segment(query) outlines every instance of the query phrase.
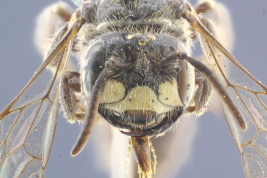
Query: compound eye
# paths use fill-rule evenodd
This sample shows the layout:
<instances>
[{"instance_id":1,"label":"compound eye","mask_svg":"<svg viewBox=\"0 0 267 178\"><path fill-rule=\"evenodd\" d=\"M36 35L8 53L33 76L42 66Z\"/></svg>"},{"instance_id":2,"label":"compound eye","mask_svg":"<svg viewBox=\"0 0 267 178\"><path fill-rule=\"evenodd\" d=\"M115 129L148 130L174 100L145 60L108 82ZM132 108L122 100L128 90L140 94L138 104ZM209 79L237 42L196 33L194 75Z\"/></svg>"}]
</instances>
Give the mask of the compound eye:
<instances>
[{"instance_id":1,"label":"compound eye","mask_svg":"<svg viewBox=\"0 0 267 178\"><path fill-rule=\"evenodd\" d=\"M103 69L105 66L106 58L105 53L106 55L106 45L104 40L100 39L99 39L92 43L91 43L85 51L83 58L81 62L81 79L82 89L84 93L85 97L85 99L89 101L93 86L94 86L95 82Z\"/></svg>"}]
</instances>

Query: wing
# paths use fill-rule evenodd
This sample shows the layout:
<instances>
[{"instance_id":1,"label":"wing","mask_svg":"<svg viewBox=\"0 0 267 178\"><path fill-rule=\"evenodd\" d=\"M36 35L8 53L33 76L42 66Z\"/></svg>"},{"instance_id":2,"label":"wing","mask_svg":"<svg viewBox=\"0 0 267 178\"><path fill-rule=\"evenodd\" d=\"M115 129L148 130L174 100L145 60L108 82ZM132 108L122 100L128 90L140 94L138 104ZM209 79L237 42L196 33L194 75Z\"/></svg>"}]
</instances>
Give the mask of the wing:
<instances>
[{"instance_id":1,"label":"wing","mask_svg":"<svg viewBox=\"0 0 267 178\"><path fill-rule=\"evenodd\" d=\"M244 68L217 40L213 37L202 23L202 21L206 19L199 20L203 17L198 17L192 9L188 4L189 10L184 15L191 25L196 31L202 50L206 57L206 61L201 61L213 71L220 82L227 91L228 92L236 107L229 107L229 103L221 102L226 120L231 133L237 147L242 157L244 171L247 178L254 177L264 178L267 177L267 97L267 88ZM242 113L239 115L235 115L235 113ZM225 98L227 96L221 96L221 98Z\"/></svg>"},{"instance_id":2,"label":"wing","mask_svg":"<svg viewBox=\"0 0 267 178\"><path fill-rule=\"evenodd\" d=\"M58 107L57 94L58 78L64 70L68 58L71 41L78 32L82 24L79 18L77 18L64 26L56 36L51 44L51 46L45 58L45 61L35 73L32 78L13 101L0 113L0 177L28 177L32 176L39 177L43 177L45 168L50 154L52 144L57 121ZM77 13L73 15L76 17Z\"/></svg>"},{"instance_id":3,"label":"wing","mask_svg":"<svg viewBox=\"0 0 267 178\"><path fill-rule=\"evenodd\" d=\"M242 157L243 166L246 177L267 177L267 88L247 71L230 53L230 55L220 52L224 50L213 46L205 37L201 36L200 39L202 45L202 49L206 56L207 61L206 62L211 68L229 93L231 97L238 109L242 114L246 124L246 129L243 129L238 123L236 119L226 107L226 103L222 103L225 117L231 133L237 147Z\"/></svg>"}]
</instances>

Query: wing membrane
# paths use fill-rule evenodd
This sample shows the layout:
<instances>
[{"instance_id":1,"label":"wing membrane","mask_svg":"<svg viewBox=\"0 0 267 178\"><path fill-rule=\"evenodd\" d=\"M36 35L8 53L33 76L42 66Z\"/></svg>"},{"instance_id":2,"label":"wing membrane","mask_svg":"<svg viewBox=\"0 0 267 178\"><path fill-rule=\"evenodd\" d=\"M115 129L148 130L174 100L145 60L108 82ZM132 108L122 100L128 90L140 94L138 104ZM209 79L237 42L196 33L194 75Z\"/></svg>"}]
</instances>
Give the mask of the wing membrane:
<instances>
[{"instance_id":1,"label":"wing membrane","mask_svg":"<svg viewBox=\"0 0 267 178\"><path fill-rule=\"evenodd\" d=\"M49 153L44 152L43 145L45 143L46 135L54 133L55 125L50 126L49 119L52 119L55 124L57 117L49 118L48 116L51 112L53 106L57 100L50 100L47 95L52 92L51 87L59 82L56 80L58 72L53 72L47 77L53 77L46 80L41 80L49 70L45 69L39 73L41 77L37 76L35 80L32 81L27 89L18 97L16 99L10 107L2 116L1 123L1 144L2 148L1 153L1 168L0 177L20 177L24 171L24 169L33 163L42 162L42 164L34 164L35 170L28 171L30 174L34 171L44 169L46 163L44 158L48 156ZM34 90L34 87L42 84L43 90ZM51 147L52 139L50 139L50 143L45 146ZM38 94L39 91L42 94Z\"/></svg>"},{"instance_id":2,"label":"wing membrane","mask_svg":"<svg viewBox=\"0 0 267 178\"><path fill-rule=\"evenodd\" d=\"M71 41L76 35L84 23L79 16L79 11L73 14L73 19L62 28L55 37L44 59L46 59L28 83L22 90L0 114L0 173L0 177L28 177L32 176L39 177L44 177L44 172L50 153L57 121L58 107L57 93L58 89L59 77L66 68L72 43Z\"/></svg>"},{"instance_id":3,"label":"wing membrane","mask_svg":"<svg viewBox=\"0 0 267 178\"><path fill-rule=\"evenodd\" d=\"M233 138L242 157L244 170L247 177L267 177L267 113L266 104L267 98L266 87L254 78L238 61L234 61L225 56L215 47L203 37L199 39L202 41L202 48L208 59L210 66L224 85L233 100L245 119L247 127L245 130L240 127L236 121L235 117L231 115L224 103L222 103L225 116Z\"/></svg>"},{"instance_id":4,"label":"wing membrane","mask_svg":"<svg viewBox=\"0 0 267 178\"><path fill-rule=\"evenodd\" d=\"M45 168L49 157L54 136L57 120L58 106L57 93L58 79L62 72L65 68L69 53L68 49L72 49L68 45L73 38L78 32L81 26L78 26L79 22L78 19L70 24L66 24L60 31L54 39L48 52L46 59L28 83L15 99L0 113L0 170L0 177L31 177L29 176L43 177Z\"/></svg>"},{"instance_id":5,"label":"wing membrane","mask_svg":"<svg viewBox=\"0 0 267 178\"><path fill-rule=\"evenodd\" d=\"M47 163L47 157L49 156L57 119L57 115L50 111L53 111L57 113L58 107L57 100L55 99L56 95L54 95L52 99L49 95L57 90L53 85L58 85L58 78L60 63L64 57L64 52L61 52L58 56L59 59L56 70L44 69L39 72L37 77L29 83L28 87L19 95L21 96L15 98L9 108L4 110L5 112L1 113L1 128L0 126L1 134L1 168L0 177L30 177L26 175L38 174L41 178L43 173L42 173Z\"/></svg>"}]
</instances>

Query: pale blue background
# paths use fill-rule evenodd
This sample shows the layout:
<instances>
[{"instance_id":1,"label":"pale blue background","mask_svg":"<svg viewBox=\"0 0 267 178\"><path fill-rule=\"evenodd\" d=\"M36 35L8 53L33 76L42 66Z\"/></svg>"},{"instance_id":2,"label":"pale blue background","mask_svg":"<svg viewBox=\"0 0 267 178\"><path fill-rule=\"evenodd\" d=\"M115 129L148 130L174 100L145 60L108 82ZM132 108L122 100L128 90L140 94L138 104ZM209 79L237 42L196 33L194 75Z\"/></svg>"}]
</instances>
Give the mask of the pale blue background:
<instances>
[{"instance_id":1,"label":"pale blue background","mask_svg":"<svg viewBox=\"0 0 267 178\"><path fill-rule=\"evenodd\" d=\"M33 30L36 16L46 6L55 1L51 0L29 0L17 1L1 0L0 3L0 104L0 110L11 101L22 88L30 78L41 62L41 57L37 52L33 44ZM207 114L198 119L199 125L198 135L195 140L192 158L190 162L185 167L178 178L240 178L244 177L240 157L231 137L223 117L217 118L211 114ZM231 11L236 35L236 40L234 54L241 63L255 76L264 83L267 84L266 74L267 58L267 0L240 0L236 1L228 0L223 0ZM59 118L55 141L47 171L47 178L71 178L84 177L102 178L110 177L102 172L95 163L97 159L90 149L94 146L89 142L85 151L75 158L70 158L70 151L75 141L79 131L77 123L75 126L66 123L65 119Z\"/></svg>"}]
</instances>

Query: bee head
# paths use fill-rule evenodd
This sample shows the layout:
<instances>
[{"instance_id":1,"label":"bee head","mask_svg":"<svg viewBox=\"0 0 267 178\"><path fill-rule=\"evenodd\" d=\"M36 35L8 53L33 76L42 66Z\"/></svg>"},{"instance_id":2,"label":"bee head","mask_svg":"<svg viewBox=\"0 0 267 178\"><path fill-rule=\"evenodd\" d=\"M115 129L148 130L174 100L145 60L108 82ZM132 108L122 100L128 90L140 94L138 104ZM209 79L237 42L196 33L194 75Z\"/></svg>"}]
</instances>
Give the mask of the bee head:
<instances>
[{"instance_id":1,"label":"bee head","mask_svg":"<svg viewBox=\"0 0 267 178\"><path fill-rule=\"evenodd\" d=\"M93 49L87 51L91 54L85 58L90 58L89 63L90 70L83 75L86 82L81 82L86 84L83 88L89 88L85 95L89 97L91 88L93 87L95 78L97 78L97 72L101 71L101 67L105 61L110 61L114 64L107 69L108 76L104 87L102 93L98 110L100 115L112 125L124 129L128 129L138 135L156 135L166 131L173 125L183 112L184 105L179 93L178 78L180 70L177 48L178 47L177 40L172 40L164 36L160 35L121 34L117 36L113 34L111 38L107 41L101 39L96 41Z\"/></svg>"}]
</instances>

